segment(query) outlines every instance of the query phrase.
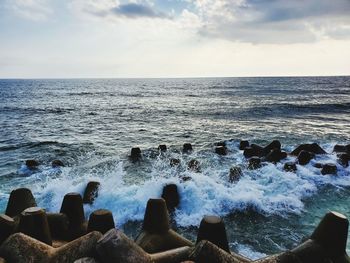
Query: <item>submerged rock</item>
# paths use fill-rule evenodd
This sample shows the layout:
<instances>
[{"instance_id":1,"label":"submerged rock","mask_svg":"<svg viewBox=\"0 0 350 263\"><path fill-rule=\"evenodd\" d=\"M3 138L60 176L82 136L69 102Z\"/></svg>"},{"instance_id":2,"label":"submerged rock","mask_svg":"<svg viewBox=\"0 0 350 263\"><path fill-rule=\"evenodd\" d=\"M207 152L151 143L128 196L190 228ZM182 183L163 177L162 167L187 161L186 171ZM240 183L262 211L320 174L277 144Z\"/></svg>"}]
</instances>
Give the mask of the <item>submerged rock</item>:
<instances>
[{"instance_id":1,"label":"submerged rock","mask_svg":"<svg viewBox=\"0 0 350 263\"><path fill-rule=\"evenodd\" d=\"M305 165L309 163L314 157L314 154L310 152L303 150L299 152L297 159L298 159L298 163L301 165Z\"/></svg>"},{"instance_id":2,"label":"submerged rock","mask_svg":"<svg viewBox=\"0 0 350 263\"><path fill-rule=\"evenodd\" d=\"M191 144L189 143L185 143L183 146L183 153L189 153L193 151L193 148Z\"/></svg>"},{"instance_id":3,"label":"submerged rock","mask_svg":"<svg viewBox=\"0 0 350 263\"><path fill-rule=\"evenodd\" d=\"M63 162L60 160L53 160L51 163L52 167L55 168L60 167L64 167L65 166Z\"/></svg>"},{"instance_id":4,"label":"submerged rock","mask_svg":"<svg viewBox=\"0 0 350 263\"><path fill-rule=\"evenodd\" d=\"M323 175L330 174L337 174L337 169L336 165L332 164L326 164L324 165L323 166L321 172Z\"/></svg>"},{"instance_id":5,"label":"submerged rock","mask_svg":"<svg viewBox=\"0 0 350 263\"><path fill-rule=\"evenodd\" d=\"M229 174L229 182L232 183L239 181L242 176L243 175L242 170L240 167L236 166L232 167L231 168Z\"/></svg>"},{"instance_id":6,"label":"submerged rock","mask_svg":"<svg viewBox=\"0 0 350 263\"><path fill-rule=\"evenodd\" d=\"M284 164L284 168L283 169L288 172L296 172L297 170L297 168L296 163L292 162L288 162Z\"/></svg>"},{"instance_id":7,"label":"submerged rock","mask_svg":"<svg viewBox=\"0 0 350 263\"><path fill-rule=\"evenodd\" d=\"M249 141L245 140L241 140L239 145L239 149L241 150L245 150L245 148L249 147Z\"/></svg>"},{"instance_id":8,"label":"submerged rock","mask_svg":"<svg viewBox=\"0 0 350 263\"><path fill-rule=\"evenodd\" d=\"M250 157L248 165L248 169L255 170L253 169L257 169L261 167L261 159L258 157L255 156L251 158Z\"/></svg>"},{"instance_id":9,"label":"submerged rock","mask_svg":"<svg viewBox=\"0 0 350 263\"><path fill-rule=\"evenodd\" d=\"M26 166L30 169L35 169L39 166L39 162L37 160L31 159L30 160L26 160L26 163L25 161Z\"/></svg>"},{"instance_id":10,"label":"submerged rock","mask_svg":"<svg viewBox=\"0 0 350 263\"><path fill-rule=\"evenodd\" d=\"M193 159L189 161L188 164L188 169L195 172L200 172L200 164L198 160L194 159Z\"/></svg>"},{"instance_id":11,"label":"submerged rock","mask_svg":"<svg viewBox=\"0 0 350 263\"><path fill-rule=\"evenodd\" d=\"M215 147L215 153L219 155L227 155L228 150L227 150L226 146L217 146L219 147Z\"/></svg>"}]
</instances>

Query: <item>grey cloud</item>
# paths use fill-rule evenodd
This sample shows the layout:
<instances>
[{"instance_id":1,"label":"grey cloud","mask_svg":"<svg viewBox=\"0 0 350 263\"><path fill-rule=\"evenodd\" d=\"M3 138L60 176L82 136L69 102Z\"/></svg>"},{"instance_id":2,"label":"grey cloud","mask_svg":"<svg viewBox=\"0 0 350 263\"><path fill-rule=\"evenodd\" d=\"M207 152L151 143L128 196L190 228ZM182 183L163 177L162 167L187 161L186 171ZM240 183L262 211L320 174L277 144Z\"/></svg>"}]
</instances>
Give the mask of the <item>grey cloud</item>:
<instances>
[{"instance_id":1,"label":"grey cloud","mask_svg":"<svg viewBox=\"0 0 350 263\"><path fill-rule=\"evenodd\" d=\"M148 6L140 4L133 3L129 3L127 4L122 4L116 7L111 10L115 15L118 15L130 18L146 17L151 18L164 18L168 17L164 13L155 11L155 10Z\"/></svg>"}]
</instances>

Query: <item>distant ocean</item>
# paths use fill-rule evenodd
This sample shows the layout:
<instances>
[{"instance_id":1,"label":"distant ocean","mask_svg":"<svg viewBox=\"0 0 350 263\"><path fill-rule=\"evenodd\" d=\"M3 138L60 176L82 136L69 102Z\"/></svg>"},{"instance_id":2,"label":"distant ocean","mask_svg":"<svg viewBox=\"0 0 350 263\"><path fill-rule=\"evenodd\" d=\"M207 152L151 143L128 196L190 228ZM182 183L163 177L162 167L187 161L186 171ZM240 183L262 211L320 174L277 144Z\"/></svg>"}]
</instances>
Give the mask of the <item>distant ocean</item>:
<instances>
[{"instance_id":1,"label":"distant ocean","mask_svg":"<svg viewBox=\"0 0 350 263\"><path fill-rule=\"evenodd\" d=\"M93 205L85 205L86 216L98 208L106 208L113 212L117 225L130 236L135 237L140 228L147 200L152 197L160 197L163 186L169 183L177 183L181 197L180 206L174 216L174 227L189 238L194 239L201 219L205 214L221 215L226 223L231 249L253 259L294 247L312 232L315 226L327 211L335 210L350 216L350 169L338 165L338 176L324 176L312 164L316 162L327 162L336 163L336 154L319 156L308 165L299 168L296 174L282 171L283 164L269 164L257 170L243 170L244 175L238 183L232 184L227 180L230 167L236 164L245 167L246 162L238 146L240 140L245 139L264 146L274 139L280 139L283 149L290 151L300 143L317 142L331 154L334 144L350 144L350 77L278 77L274 78L214 78L192 79L116 79L0 80L0 212L4 212L10 191L21 186L31 188L39 205L50 211L58 211L64 194L70 192L83 192L88 180L99 180L102 186L98 197ZM229 155L221 157L212 152L214 143L223 140L232 140L228 143ZM138 145L144 153L143 162L133 164L129 160L130 148ZM186 169L186 162L191 159L198 159L201 165L201 173L195 173ZM25 159L37 159L42 163L37 171L31 172L24 164ZM155 154L158 144L166 144L170 149L164 158ZM192 143L195 152L189 155L181 155L182 143ZM60 159L67 165L61 169L51 168L50 164L53 159ZM173 157L181 159L182 165L178 168L169 167L169 159ZM179 175L190 175L193 180L181 182Z\"/></svg>"}]
</instances>

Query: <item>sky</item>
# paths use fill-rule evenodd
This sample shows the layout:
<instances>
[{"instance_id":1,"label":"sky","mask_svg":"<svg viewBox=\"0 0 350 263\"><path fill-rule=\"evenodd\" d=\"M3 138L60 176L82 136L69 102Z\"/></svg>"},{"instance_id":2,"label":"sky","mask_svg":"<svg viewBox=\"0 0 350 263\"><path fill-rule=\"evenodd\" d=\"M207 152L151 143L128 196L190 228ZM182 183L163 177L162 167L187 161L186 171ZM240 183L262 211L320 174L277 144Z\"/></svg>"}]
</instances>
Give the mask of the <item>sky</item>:
<instances>
[{"instance_id":1,"label":"sky","mask_svg":"<svg viewBox=\"0 0 350 263\"><path fill-rule=\"evenodd\" d=\"M178 0L0 0L0 78L108 78L161 77L224 77L247 76L271 76L350 75L350 0Z\"/></svg>"}]
</instances>

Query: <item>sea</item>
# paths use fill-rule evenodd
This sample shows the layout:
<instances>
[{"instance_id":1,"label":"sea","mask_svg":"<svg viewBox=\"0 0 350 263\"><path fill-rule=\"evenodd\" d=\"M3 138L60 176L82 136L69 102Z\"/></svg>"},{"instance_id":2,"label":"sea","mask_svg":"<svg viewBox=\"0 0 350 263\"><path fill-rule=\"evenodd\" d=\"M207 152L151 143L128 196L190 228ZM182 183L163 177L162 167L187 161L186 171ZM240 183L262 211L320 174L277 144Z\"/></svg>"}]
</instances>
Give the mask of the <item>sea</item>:
<instances>
[{"instance_id":1,"label":"sea","mask_svg":"<svg viewBox=\"0 0 350 263\"><path fill-rule=\"evenodd\" d=\"M256 259L292 248L307 239L327 211L337 211L350 217L350 167L346 168L338 164L336 155L332 152L335 144L350 144L350 77L334 77L291 77L142 79L1 79L0 85L0 213L4 213L10 192L15 188L26 187L31 189L39 206L51 212L59 211L64 194L71 192L83 193L88 181L99 181L101 185L98 196L93 204L84 206L86 217L94 210L104 208L112 211L117 227L134 239L141 230L146 204L149 198L159 198L165 185L172 183L177 185L180 196L180 204L172 215L173 229L195 242L200 220L206 215L218 215L224 220L231 249L252 259ZM264 146L274 140L280 140L283 149L289 152L302 143L319 143L329 154L318 156L307 165L299 166L296 173L282 171L284 162L296 160L291 156L276 165L269 163L256 170L247 170L247 161L238 147L241 139ZM314 163L332 163L337 165L337 175L322 175ZM243 177L237 183L230 183L228 179L229 170L233 166L240 166L243 170ZM226 140L229 153L225 156L217 155L214 151L215 143ZM134 162L129 159L131 147L141 147L142 161ZM187 169L187 162L193 159L200 161L200 173ZM30 170L25 164L26 159L36 159L41 163L37 170ZM181 150L184 143L192 143L193 153L183 154ZM61 160L66 167L52 168L50 162L55 159ZM169 166L170 158L180 158L180 167ZM157 146L165 143L169 150L164 154L159 154ZM192 178L187 181L181 180L185 175Z\"/></svg>"}]
</instances>

